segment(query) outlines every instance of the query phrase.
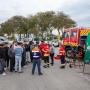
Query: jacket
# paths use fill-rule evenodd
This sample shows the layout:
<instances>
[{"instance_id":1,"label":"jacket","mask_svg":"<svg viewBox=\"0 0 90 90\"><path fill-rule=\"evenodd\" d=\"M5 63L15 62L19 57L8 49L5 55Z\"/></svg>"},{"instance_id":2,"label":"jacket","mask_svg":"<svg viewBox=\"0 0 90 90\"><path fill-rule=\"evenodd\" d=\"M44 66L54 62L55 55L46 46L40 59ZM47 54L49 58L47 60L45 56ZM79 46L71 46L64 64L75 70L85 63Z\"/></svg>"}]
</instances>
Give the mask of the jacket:
<instances>
[{"instance_id":1,"label":"jacket","mask_svg":"<svg viewBox=\"0 0 90 90\"><path fill-rule=\"evenodd\" d=\"M14 48L15 52L15 56L22 56L23 50L24 49L20 46L17 46Z\"/></svg>"},{"instance_id":2,"label":"jacket","mask_svg":"<svg viewBox=\"0 0 90 90\"><path fill-rule=\"evenodd\" d=\"M60 57L61 55L65 55L65 49L63 45L61 45L59 49L59 53Z\"/></svg>"},{"instance_id":3,"label":"jacket","mask_svg":"<svg viewBox=\"0 0 90 90\"><path fill-rule=\"evenodd\" d=\"M38 48L36 47L35 46L32 50L32 53L33 59L40 59L41 55L41 54Z\"/></svg>"}]
</instances>

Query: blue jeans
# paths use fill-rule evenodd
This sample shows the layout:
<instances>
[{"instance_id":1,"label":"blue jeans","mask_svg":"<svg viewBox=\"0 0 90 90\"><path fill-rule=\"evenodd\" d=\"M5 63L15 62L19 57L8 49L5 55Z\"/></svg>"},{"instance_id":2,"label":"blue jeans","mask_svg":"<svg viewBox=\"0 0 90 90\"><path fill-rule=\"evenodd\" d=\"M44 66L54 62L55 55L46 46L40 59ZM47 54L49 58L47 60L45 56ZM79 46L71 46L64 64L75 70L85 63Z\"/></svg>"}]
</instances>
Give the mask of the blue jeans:
<instances>
[{"instance_id":1,"label":"blue jeans","mask_svg":"<svg viewBox=\"0 0 90 90\"><path fill-rule=\"evenodd\" d=\"M37 64L38 70L38 74L42 73L41 72L41 66L40 68L41 64L40 59L33 59L33 65L32 70L32 74L34 74L35 68Z\"/></svg>"},{"instance_id":2,"label":"blue jeans","mask_svg":"<svg viewBox=\"0 0 90 90\"><path fill-rule=\"evenodd\" d=\"M15 56L15 71L19 70L20 73L21 71L21 66L22 56Z\"/></svg>"}]
</instances>

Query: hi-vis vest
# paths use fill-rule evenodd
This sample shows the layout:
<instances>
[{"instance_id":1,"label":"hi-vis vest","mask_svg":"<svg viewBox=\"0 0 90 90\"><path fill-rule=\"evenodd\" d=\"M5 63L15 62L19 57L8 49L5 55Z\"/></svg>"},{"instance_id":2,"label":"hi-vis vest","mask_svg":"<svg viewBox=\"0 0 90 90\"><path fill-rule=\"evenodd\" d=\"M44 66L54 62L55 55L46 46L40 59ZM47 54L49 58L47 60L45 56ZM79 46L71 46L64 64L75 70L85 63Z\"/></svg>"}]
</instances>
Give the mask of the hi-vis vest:
<instances>
[{"instance_id":1,"label":"hi-vis vest","mask_svg":"<svg viewBox=\"0 0 90 90\"><path fill-rule=\"evenodd\" d=\"M65 55L65 50L63 46L60 46L59 51L59 55Z\"/></svg>"},{"instance_id":2,"label":"hi-vis vest","mask_svg":"<svg viewBox=\"0 0 90 90\"><path fill-rule=\"evenodd\" d=\"M32 49L32 53L33 59L39 59L41 55L39 49L36 47Z\"/></svg>"}]
</instances>

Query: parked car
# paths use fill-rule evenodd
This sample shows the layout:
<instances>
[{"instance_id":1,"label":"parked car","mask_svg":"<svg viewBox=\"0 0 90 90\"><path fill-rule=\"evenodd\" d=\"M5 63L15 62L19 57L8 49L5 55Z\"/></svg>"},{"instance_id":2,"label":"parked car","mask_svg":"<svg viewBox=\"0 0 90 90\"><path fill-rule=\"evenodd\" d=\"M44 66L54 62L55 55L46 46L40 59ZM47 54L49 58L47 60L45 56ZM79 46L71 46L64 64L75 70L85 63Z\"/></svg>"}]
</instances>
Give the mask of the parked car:
<instances>
[{"instance_id":1,"label":"parked car","mask_svg":"<svg viewBox=\"0 0 90 90\"><path fill-rule=\"evenodd\" d=\"M8 40L9 39L4 38L6 37L0 36L0 44L5 43L9 43Z\"/></svg>"}]
</instances>

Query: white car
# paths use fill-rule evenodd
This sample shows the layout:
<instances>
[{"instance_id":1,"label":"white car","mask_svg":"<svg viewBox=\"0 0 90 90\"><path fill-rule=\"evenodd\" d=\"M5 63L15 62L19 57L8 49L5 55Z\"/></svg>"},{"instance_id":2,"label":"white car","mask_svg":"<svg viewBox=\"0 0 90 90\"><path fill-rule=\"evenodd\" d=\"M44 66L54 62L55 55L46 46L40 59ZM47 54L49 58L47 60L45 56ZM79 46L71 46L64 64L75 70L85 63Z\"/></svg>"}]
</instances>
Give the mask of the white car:
<instances>
[{"instance_id":1,"label":"white car","mask_svg":"<svg viewBox=\"0 0 90 90\"><path fill-rule=\"evenodd\" d=\"M4 38L6 37L0 36L0 44L4 43L8 43L8 39Z\"/></svg>"}]
</instances>

